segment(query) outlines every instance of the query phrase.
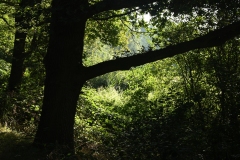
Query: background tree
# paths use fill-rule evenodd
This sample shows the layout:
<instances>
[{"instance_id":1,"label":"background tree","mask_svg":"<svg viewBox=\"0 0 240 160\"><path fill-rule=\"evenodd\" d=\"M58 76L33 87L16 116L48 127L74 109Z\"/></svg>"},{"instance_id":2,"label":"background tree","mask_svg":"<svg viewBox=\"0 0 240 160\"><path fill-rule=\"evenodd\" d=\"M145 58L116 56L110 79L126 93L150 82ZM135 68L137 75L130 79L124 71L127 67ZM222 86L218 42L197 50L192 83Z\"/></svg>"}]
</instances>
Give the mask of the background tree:
<instances>
[{"instance_id":1,"label":"background tree","mask_svg":"<svg viewBox=\"0 0 240 160\"><path fill-rule=\"evenodd\" d=\"M23 76L25 68L24 65L24 61L27 56L27 55L31 54L36 46L36 34L33 36L31 44L30 50L27 54L26 51L25 46L27 35L27 34L33 25L33 20L38 18L37 17L39 16L36 16L37 13L33 11L32 7L36 6L35 7L37 10L37 6L42 2L40 0L38 1L33 1L24 0L20 1L19 5L15 4L16 13L15 14L15 27L16 29L15 34L15 38L13 52L12 62L11 73L9 79L8 87L7 89L9 92L16 91L21 82L21 80Z\"/></svg>"},{"instance_id":2,"label":"background tree","mask_svg":"<svg viewBox=\"0 0 240 160\"><path fill-rule=\"evenodd\" d=\"M22 95L26 93L20 93L22 88L20 86L24 77L27 77L25 72L27 68L33 68L33 64L38 65L42 63L34 63L34 61L45 54L44 47L42 41L48 36L43 33L48 31L46 30L47 23L45 19L46 14L44 9L44 5L50 2L44 1L42 4L41 1L30 1L24 0L18 2L14 1L12 2L0 1L3 13L2 20L8 25L11 30L11 36L14 36L15 39L13 43L13 47L9 50L8 55L8 61L11 61L11 69L9 77L7 86L5 88L5 92L2 93L1 98L2 96L1 115L1 119L6 119L10 116L3 116L8 114L12 114L13 110L16 110L16 106L24 115L25 110L18 106L18 102L24 97ZM26 87L26 80L23 84L23 88ZM35 57L33 62L31 57ZM38 45L38 51L36 49ZM35 58L37 54L38 58ZM40 66L36 68L41 68ZM41 37L39 38L40 33Z\"/></svg>"}]
</instances>

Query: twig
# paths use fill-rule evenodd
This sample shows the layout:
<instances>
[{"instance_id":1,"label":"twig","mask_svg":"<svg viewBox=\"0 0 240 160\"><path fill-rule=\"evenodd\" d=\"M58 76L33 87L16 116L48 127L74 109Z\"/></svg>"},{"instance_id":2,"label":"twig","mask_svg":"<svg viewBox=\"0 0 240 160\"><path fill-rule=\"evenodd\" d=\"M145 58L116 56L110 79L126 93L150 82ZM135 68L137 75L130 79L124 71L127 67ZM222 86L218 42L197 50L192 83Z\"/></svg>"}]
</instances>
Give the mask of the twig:
<instances>
[{"instance_id":1,"label":"twig","mask_svg":"<svg viewBox=\"0 0 240 160\"><path fill-rule=\"evenodd\" d=\"M6 18L5 18L2 16L0 17L11 29L15 27L11 25L10 25Z\"/></svg>"},{"instance_id":2,"label":"twig","mask_svg":"<svg viewBox=\"0 0 240 160\"><path fill-rule=\"evenodd\" d=\"M125 25L131 32L140 33L146 34L147 33L152 33L150 32L143 32L134 30L128 26L128 25L123 22L123 20L120 21L124 24L122 25Z\"/></svg>"},{"instance_id":3,"label":"twig","mask_svg":"<svg viewBox=\"0 0 240 160\"><path fill-rule=\"evenodd\" d=\"M114 18L121 17L129 14L135 11L139 10L140 9L136 9L132 10L128 12L120 14L117 14L110 16L102 18L98 18L96 17L97 18L93 17L92 19L97 20L108 20Z\"/></svg>"}]
</instances>

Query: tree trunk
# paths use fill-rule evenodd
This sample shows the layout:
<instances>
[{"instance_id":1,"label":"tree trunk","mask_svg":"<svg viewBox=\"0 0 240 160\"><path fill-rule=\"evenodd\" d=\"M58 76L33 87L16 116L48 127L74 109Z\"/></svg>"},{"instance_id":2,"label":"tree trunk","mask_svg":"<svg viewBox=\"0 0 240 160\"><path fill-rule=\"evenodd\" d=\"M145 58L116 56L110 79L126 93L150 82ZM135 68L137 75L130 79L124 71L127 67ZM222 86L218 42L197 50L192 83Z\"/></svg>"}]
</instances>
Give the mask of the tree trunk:
<instances>
[{"instance_id":1,"label":"tree trunk","mask_svg":"<svg viewBox=\"0 0 240 160\"><path fill-rule=\"evenodd\" d=\"M23 26L24 22L24 16L22 12L26 6L26 4L24 3L20 3L20 8L18 12L16 13L15 20L16 31L15 33L14 46L13 50L12 63L10 77L9 76L7 91L10 92L17 91L21 82L23 75L24 71L24 67L23 65L25 57L25 44L27 33L27 28L29 27Z\"/></svg>"},{"instance_id":2,"label":"tree trunk","mask_svg":"<svg viewBox=\"0 0 240 160\"><path fill-rule=\"evenodd\" d=\"M22 32L17 30L15 34L14 46L13 53L11 71L10 76L8 82L8 86L7 91L10 92L17 91L22 79L24 73L24 69L23 62L24 64L25 54L24 55L25 48L26 32Z\"/></svg>"},{"instance_id":3,"label":"tree trunk","mask_svg":"<svg viewBox=\"0 0 240 160\"><path fill-rule=\"evenodd\" d=\"M86 18L82 17L76 21L74 15L68 15L69 11L73 9L77 4L65 6L63 9L56 10L52 13L51 22L49 47L45 59L46 74L44 96L41 116L37 132L35 136L34 144L39 145L46 145L53 149L59 146L64 146L68 148L68 152L74 152L74 141L73 132L75 113L80 91L85 82L84 77L84 68L82 65L83 44ZM70 0L54 0L52 4L53 10L56 8L61 8L63 4L72 4ZM78 4L79 8L82 4Z\"/></svg>"},{"instance_id":4,"label":"tree trunk","mask_svg":"<svg viewBox=\"0 0 240 160\"><path fill-rule=\"evenodd\" d=\"M25 44L26 40L27 32L31 27L30 22L32 19L31 11L26 12L24 7L31 6L31 7L36 4L41 2L41 0L22 0L19 5L19 8L16 13L15 18L15 25L16 29L15 36L13 54L12 59L12 63L10 77L9 76L7 91L9 92L18 91L25 69L24 68L24 61L26 57L25 50Z\"/></svg>"},{"instance_id":5,"label":"tree trunk","mask_svg":"<svg viewBox=\"0 0 240 160\"><path fill-rule=\"evenodd\" d=\"M8 109L7 97L10 96L10 97L14 95L13 92L18 92L19 88L24 73L24 69L25 49L25 45L27 33L27 29L30 25L25 26L22 24L26 24L25 19L23 13L24 8L26 7L29 0L22 0L20 4L15 16L15 25L16 29L15 34L14 45L12 58L12 62L10 76L8 79L8 84L6 89L6 93L4 93L3 97L5 98L0 107L0 119L4 121L3 119L4 115L8 112L9 108Z\"/></svg>"}]
</instances>

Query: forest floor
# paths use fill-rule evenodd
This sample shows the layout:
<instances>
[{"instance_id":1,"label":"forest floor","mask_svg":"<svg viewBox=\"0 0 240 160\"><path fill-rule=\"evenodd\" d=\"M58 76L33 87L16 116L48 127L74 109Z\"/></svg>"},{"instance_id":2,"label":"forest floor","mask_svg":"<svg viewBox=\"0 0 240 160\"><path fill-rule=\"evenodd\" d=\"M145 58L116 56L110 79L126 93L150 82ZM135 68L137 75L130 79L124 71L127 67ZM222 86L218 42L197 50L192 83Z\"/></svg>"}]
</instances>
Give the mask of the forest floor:
<instances>
[{"instance_id":1,"label":"forest floor","mask_svg":"<svg viewBox=\"0 0 240 160\"><path fill-rule=\"evenodd\" d=\"M13 131L10 130L4 127L1 127L0 130L0 159L3 160L29 160L40 159L44 159L42 156L42 152L39 150L33 147L32 144L33 138L29 137L29 138L17 132Z\"/></svg>"},{"instance_id":2,"label":"forest floor","mask_svg":"<svg viewBox=\"0 0 240 160\"><path fill-rule=\"evenodd\" d=\"M33 139L33 137L26 137L26 135L20 133L15 131L13 131L5 127L0 127L0 160L61 160L59 159L63 160L66 158L56 158L54 154L48 154L42 150L36 148L32 145ZM106 159L102 157L101 158L94 156L87 151L91 150L87 147L86 147L79 153L78 154L74 159L82 160L101 159Z\"/></svg>"}]
</instances>

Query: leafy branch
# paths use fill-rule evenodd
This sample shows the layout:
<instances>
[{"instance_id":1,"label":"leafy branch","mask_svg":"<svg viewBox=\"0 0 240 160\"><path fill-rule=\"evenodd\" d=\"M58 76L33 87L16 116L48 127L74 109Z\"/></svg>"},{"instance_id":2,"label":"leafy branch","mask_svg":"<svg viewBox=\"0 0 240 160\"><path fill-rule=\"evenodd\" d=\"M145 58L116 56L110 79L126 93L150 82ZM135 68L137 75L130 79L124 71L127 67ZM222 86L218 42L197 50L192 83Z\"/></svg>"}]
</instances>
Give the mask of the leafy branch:
<instances>
[{"instance_id":1,"label":"leafy branch","mask_svg":"<svg viewBox=\"0 0 240 160\"><path fill-rule=\"evenodd\" d=\"M92 17L92 16L100 13L106 11L115 10L119 10L125 8L132 8L141 6L155 2L157 1L155 0L122 0L103 0L89 7L86 12L87 13L87 17Z\"/></svg>"},{"instance_id":2,"label":"leafy branch","mask_svg":"<svg viewBox=\"0 0 240 160\"><path fill-rule=\"evenodd\" d=\"M95 18L95 16L91 19L98 20L108 20L114 18L116 18L124 16L131 14L131 13L136 11L140 9L133 9L133 10L120 14L116 14L106 17L101 18L96 16Z\"/></svg>"},{"instance_id":3,"label":"leafy branch","mask_svg":"<svg viewBox=\"0 0 240 160\"><path fill-rule=\"evenodd\" d=\"M85 68L85 73L86 79L90 79L110 72L121 70L128 70L132 67L139 66L148 63L163 59L187 52L196 49L206 48L210 47L219 46L223 44L228 40L237 36L240 35L240 21L233 23L223 28L212 31L207 34L189 41L184 42L161 49L152 51L150 51L140 54L135 55L128 57L120 58L113 60L106 61L92 66L88 67Z\"/></svg>"},{"instance_id":4,"label":"leafy branch","mask_svg":"<svg viewBox=\"0 0 240 160\"><path fill-rule=\"evenodd\" d=\"M0 15L0 19L1 19L12 29L15 27L10 24L9 23L5 17L1 16Z\"/></svg>"}]
</instances>

